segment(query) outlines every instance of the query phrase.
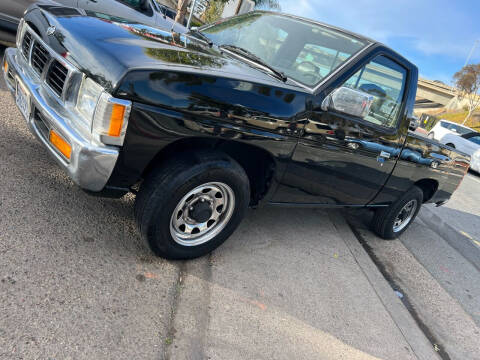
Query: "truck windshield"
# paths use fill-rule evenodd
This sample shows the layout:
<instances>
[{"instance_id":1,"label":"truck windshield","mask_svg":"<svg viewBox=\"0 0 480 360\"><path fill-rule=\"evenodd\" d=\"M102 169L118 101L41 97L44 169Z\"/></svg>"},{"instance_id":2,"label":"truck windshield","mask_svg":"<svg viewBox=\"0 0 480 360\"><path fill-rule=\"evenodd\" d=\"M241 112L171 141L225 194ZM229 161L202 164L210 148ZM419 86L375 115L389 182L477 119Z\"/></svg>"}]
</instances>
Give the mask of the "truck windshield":
<instances>
[{"instance_id":1,"label":"truck windshield","mask_svg":"<svg viewBox=\"0 0 480 360\"><path fill-rule=\"evenodd\" d=\"M299 82L311 87L315 86L352 56L366 46L368 42L345 33L315 24L289 17L270 13L258 13L254 12L215 23L199 30L217 45L233 45L245 49L254 54L272 67Z\"/></svg>"}]
</instances>

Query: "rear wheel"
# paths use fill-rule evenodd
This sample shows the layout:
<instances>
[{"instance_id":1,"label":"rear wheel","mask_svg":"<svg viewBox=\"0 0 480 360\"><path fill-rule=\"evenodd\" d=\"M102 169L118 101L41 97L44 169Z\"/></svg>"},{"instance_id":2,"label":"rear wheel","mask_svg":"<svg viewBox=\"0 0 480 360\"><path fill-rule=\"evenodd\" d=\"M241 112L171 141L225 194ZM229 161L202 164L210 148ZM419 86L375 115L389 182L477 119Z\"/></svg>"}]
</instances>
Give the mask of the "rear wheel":
<instances>
[{"instance_id":1,"label":"rear wheel","mask_svg":"<svg viewBox=\"0 0 480 360\"><path fill-rule=\"evenodd\" d=\"M156 254L167 259L190 259L205 255L219 246L232 234L243 218L249 203L250 193L248 178L243 169L237 162L223 153L205 152L198 152L194 154L185 154L174 159L154 170L147 176L137 196L135 207L136 218L140 231Z\"/></svg>"},{"instance_id":2,"label":"rear wheel","mask_svg":"<svg viewBox=\"0 0 480 360\"><path fill-rule=\"evenodd\" d=\"M413 222L419 211L423 200L423 193L421 189L415 186L414 186L402 196L402 197L390 206L386 208L381 208L376 211L372 224L374 232L385 240L394 239L401 235L411 224Z\"/></svg>"},{"instance_id":3,"label":"rear wheel","mask_svg":"<svg viewBox=\"0 0 480 360\"><path fill-rule=\"evenodd\" d=\"M455 149L455 145L452 143L448 143L445 145Z\"/></svg>"}]
</instances>

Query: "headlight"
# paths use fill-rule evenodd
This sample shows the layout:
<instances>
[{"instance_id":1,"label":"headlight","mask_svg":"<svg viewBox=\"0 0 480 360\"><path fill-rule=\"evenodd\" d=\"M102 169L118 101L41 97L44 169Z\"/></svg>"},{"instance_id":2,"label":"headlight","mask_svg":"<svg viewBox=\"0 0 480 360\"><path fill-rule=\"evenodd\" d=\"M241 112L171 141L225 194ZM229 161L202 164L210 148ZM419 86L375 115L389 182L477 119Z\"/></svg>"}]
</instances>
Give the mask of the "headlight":
<instances>
[{"instance_id":1,"label":"headlight","mask_svg":"<svg viewBox=\"0 0 480 360\"><path fill-rule=\"evenodd\" d=\"M76 109L89 124L93 136L98 140L106 144L117 145L122 145L127 127L131 106L131 102L126 100L116 99L106 92L102 87L92 80L88 78L84 78L79 91L77 100Z\"/></svg>"},{"instance_id":2,"label":"headlight","mask_svg":"<svg viewBox=\"0 0 480 360\"><path fill-rule=\"evenodd\" d=\"M22 18L19 23L17 30L16 39L16 43L17 49L21 49L21 40L23 36L24 30L24 19Z\"/></svg>"},{"instance_id":3,"label":"headlight","mask_svg":"<svg viewBox=\"0 0 480 360\"><path fill-rule=\"evenodd\" d=\"M91 125L95 113L95 109L100 96L104 90L102 87L92 80L88 78L84 78L80 87L77 100L76 109L84 118Z\"/></svg>"}]
</instances>

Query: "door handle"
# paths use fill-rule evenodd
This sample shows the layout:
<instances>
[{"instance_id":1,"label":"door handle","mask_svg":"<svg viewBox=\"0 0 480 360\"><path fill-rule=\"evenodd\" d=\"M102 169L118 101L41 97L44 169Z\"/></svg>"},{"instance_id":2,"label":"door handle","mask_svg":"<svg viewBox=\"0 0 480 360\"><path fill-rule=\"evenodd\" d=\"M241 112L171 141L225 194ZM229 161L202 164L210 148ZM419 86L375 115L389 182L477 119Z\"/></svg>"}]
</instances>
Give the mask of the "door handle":
<instances>
[{"instance_id":1,"label":"door handle","mask_svg":"<svg viewBox=\"0 0 480 360\"><path fill-rule=\"evenodd\" d=\"M389 159L391 155L390 153L385 151L381 151L379 157L386 158L384 159Z\"/></svg>"},{"instance_id":2,"label":"door handle","mask_svg":"<svg viewBox=\"0 0 480 360\"><path fill-rule=\"evenodd\" d=\"M385 162L385 160L390 158L391 154L385 151L381 151L379 155L378 155L376 160L380 163L380 166L383 166Z\"/></svg>"}]
</instances>

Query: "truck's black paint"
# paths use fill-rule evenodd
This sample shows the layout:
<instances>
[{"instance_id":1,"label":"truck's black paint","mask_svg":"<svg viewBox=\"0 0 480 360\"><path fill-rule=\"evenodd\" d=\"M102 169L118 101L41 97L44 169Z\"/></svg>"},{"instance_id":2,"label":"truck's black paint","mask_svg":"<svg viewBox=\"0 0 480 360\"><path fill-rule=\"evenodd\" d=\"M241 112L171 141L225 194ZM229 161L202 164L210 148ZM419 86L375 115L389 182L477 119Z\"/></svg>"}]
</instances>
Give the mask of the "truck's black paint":
<instances>
[{"instance_id":1,"label":"truck's black paint","mask_svg":"<svg viewBox=\"0 0 480 360\"><path fill-rule=\"evenodd\" d=\"M139 181L148 169L164 155L203 146L223 148L242 160L242 153L254 158L241 162L244 167L255 167L257 160L259 169L249 169L249 176L256 174L269 178L253 199L280 205L293 204L308 206L384 206L393 202L415 183L423 189L427 201L439 203L446 201L461 181L468 165L468 158L439 144L409 133L408 128L414 105L418 72L414 65L382 44L373 43L316 89L309 89L289 80L283 82L262 70L188 35L180 35L114 19L104 20L97 15L63 7L33 6L26 16L26 21L57 51L117 97L132 100L133 105L124 145L108 186L114 188L127 189ZM324 98L370 60L381 54L404 66L409 71L400 122L396 129L387 129L346 115L322 111L320 106ZM382 149L393 155L382 163L377 158ZM46 30L51 24L57 27L54 38L46 36ZM354 151L349 143L359 144Z\"/></svg>"}]
</instances>

